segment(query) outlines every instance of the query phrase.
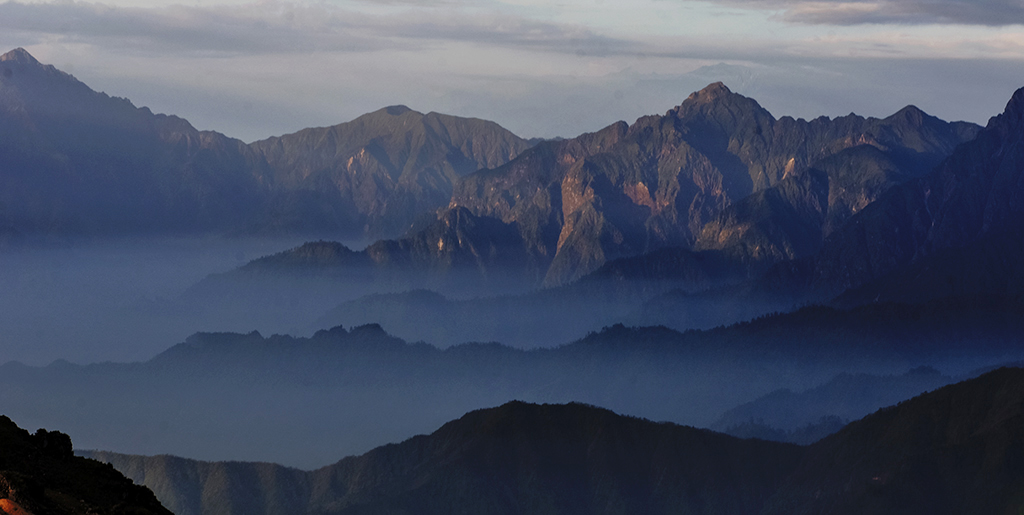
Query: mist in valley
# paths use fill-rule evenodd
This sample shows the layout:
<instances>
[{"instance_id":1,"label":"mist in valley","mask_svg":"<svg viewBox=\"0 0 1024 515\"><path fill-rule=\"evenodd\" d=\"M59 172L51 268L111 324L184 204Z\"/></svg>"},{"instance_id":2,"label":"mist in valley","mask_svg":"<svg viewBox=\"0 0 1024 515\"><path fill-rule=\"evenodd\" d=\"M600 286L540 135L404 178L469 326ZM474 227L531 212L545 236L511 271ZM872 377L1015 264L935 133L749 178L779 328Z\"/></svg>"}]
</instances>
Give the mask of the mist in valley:
<instances>
[{"instance_id":1,"label":"mist in valley","mask_svg":"<svg viewBox=\"0 0 1024 515\"><path fill-rule=\"evenodd\" d=\"M453 274L446 295L390 282L380 286L371 277L322 269L237 276L249 263L297 246L295 242L275 240L182 240L164 239L5 251L5 287L7 364L0 367L0 400L11 419L25 427L58 427L74 435L77 448L146 455L169 454L204 460L270 461L308 470L434 429L466 412L515 400L540 403L582 402L657 421L729 429L743 420L737 408L783 389L800 392L826 384L840 374L872 374L880 383L924 364L958 378L983 367L1024 358L1013 339L1020 326L1018 310L973 311L942 305L906 315L899 308L853 311L819 308L763 317L773 304L712 303L699 292L680 296L670 280L660 284L586 280L564 287L514 294L458 291L465 276ZM787 425L777 421L767 429L782 430L837 413L825 403ZM892 399L864 394L855 403L868 413ZM633 327L613 323L642 317L676 327ZM651 299L676 291L671 309L650 309ZM208 284L213 273L222 295L196 295L196 285ZM961 345L966 334L979 340L968 349ZM755 322L728 325L760 316Z\"/></svg>"},{"instance_id":2,"label":"mist in valley","mask_svg":"<svg viewBox=\"0 0 1024 515\"><path fill-rule=\"evenodd\" d=\"M181 296L189 288L210 274L229 271L255 258L297 245L303 239L225 238L211 237L162 237L99 239L44 239L40 241L23 241L0 251L0 343L5 361L19 361L26 364L43 365L59 359L81 364L105 361L126 362L148 359L197 331L222 331L281 330L276 327L261 327L257 317L234 326L211 315L201 307L182 301Z\"/></svg>"},{"instance_id":3,"label":"mist in valley","mask_svg":"<svg viewBox=\"0 0 1024 515\"><path fill-rule=\"evenodd\" d=\"M732 273L645 280L655 269L617 261L571 284L546 288L511 280L520 272L465 267L420 274L368 267L351 260L366 244L264 238L156 238L20 245L2 251L4 362L0 370L0 401L11 418L24 427L58 427L74 435L75 447L142 455L170 454L201 460L267 461L309 470L435 429L467 412L516 400L538 403L583 402L633 416L719 430L738 435L809 443L880 407L1004 363L1024 361L1017 336L1022 331L1019 302L947 301L915 307L883 304L850 309L801 306L746 292ZM831 386L852 374L864 386L850 389ZM924 365L933 375L906 375Z\"/></svg>"}]
</instances>

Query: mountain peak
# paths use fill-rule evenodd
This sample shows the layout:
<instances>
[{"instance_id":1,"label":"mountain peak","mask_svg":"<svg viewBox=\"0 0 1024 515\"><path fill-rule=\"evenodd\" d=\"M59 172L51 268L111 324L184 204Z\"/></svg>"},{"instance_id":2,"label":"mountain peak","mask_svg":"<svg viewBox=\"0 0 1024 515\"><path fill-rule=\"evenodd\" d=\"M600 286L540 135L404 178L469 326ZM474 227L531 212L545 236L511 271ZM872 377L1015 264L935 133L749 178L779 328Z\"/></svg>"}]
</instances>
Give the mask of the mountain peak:
<instances>
[{"instance_id":1,"label":"mountain peak","mask_svg":"<svg viewBox=\"0 0 1024 515\"><path fill-rule=\"evenodd\" d=\"M721 82L716 82L709 85L703 89L690 95L687 100L702 103L708 103L728 95L732 94L731 90Z\"/></svg>"},{"instance_id":2,"label":"mountain peak","mask_svg":"<svg viewBox=\"0 0 1024 515\"><path fill-rule=\"evenodd\" d=\"M916 126L921 126L925 121L934 118L914 105L908 105L886 119L891 121L902 120Z\"/></svg>"},{"instance_id":3,"label":"mountain peak","mask_svg":"<svg viewBox=\"0 0 1024 515\"><path fill-rule=\"evenodd\" d=\"M28 83L22 83L22 87L32 90L38 90L42 86L31 82L41 80L62 82L66 84L73 84L77 87L88 89L88 87L78 81L73 76L58 69L51 65L43 64L23 48L19 47L0 56L0 64L4 64L0 70L0 79L10 79L20 74L27 74L33 77Z\"/></svg>"},{"instance_id":4,"label":"mountain peak","mask_svg":"<svg viewBox=\"0 0 1024 515\"><path fill-rule=\"evenodd\" d=\"M393 106L389 106L385 108L386 113L393 116L399 116L408 112L412 110L404 105L395 105Z\"/></svg>"},{"instance_id":5,"label":"mountain peak","mask_svg":"<svg viewBox=\"0 0 1024 515\"><path fill-rule=\"evenodd\" d=\"M1018 120L1024 119L1024 87L1023 87L1015 91L1005 108L1004 113L1007 116L1013 119Z\"/></svg>"},{"instance_id":6,"label":"mountain peak","mask_svg":"<svg viewBox=\"0 0 1024 515\"><path fill-rule=\"evenodd\" d=\"M895 115L908 116L920 117L927 116L927 113L926 113L916 106L911 104L906 106L895 113Z\"/></svg>"},{"instance_id":7,"label":"mountain peak","mask_svg":"<svg viewBox=\"0 0 1024 515\"><path fill-rule=\"evenodd\" d=\"M23 48L19 47L0 56L0 62L12 62L24 65L40 65L39 61L34 58L30 53Z\"/></svg>"}]
</instances>

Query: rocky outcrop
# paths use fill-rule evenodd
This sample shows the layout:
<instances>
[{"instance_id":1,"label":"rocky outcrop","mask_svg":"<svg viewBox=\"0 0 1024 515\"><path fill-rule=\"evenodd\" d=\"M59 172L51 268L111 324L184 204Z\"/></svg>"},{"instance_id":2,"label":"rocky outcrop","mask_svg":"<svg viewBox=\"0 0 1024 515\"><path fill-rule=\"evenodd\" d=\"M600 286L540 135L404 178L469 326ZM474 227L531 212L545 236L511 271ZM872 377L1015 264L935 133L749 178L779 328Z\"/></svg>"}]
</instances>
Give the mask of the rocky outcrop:
<instances>
[{"instance_id":1,"label":"rocky outcrop","mask_svg":"<svg viewBox=\"0 0 1024 515\"><path fill-rule=\"evenodd\" d=\"M106 514L113 515L170 515L148 488L136 485L108 465L73 455L71 439L66 434L40 429L34 434L18 427L9 418L0 416L0 511L7 514L68 515Z\"/></svg>"}]
</instances>

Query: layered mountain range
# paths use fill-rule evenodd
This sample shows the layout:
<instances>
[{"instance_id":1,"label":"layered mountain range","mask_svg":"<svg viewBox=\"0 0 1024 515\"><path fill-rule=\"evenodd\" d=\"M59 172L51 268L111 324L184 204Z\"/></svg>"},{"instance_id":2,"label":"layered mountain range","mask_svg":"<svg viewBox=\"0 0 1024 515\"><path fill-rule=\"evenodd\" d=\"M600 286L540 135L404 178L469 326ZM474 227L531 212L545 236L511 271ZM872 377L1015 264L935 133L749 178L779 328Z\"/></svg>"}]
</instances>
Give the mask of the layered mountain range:
<instances>
[{"instance_id":1,"label":"layered mountain range","mask_svg":"<svg viewBox=\"0 0 1024 515\"><path fill-rule=\"evenodd\" d=\"M18 48L1 57L5 71L0 79L0 129L4 130L2 224L8 234L182 233L261 234L316 234L344 238L407 235L399 239L382 241L364 251L376 267L413 275L428 271L443 286L447 276L502 277L531 287L569 283L617 258L635 256L669 247L715 252L716 259L743 264L741 278L756 275L776 262L809 257L850 218L896 185L926 175L959 144L973 139L980 129L971 123L946 123L910 106L887 118L776 119L753 100L734 93L720 83L710 85L664 115L642 117L631 125L619 121L596 133L533 145L490 122L390 107L332 127L310 129L249 144L212 132L197 130L180 118L158 115L93 90Z\"/></svg>"},{"instance_id":2,"label":"layered mountain range","mask_svg":"<svg viewBox=\"0 0 1024 515\"><path fill-rule=\"evenodd\" d=\"M276 252L204 279L174 298L145 298L128 311L204 329L145 362L0 366L0 406L11 419L69 431L83 444L129 454L96 454L155 491L177 513L781 513L1013 513L1021 504L1021 371L1002 370L907 401L843 427L847 421L932 388L1024 358L1024 267L1024 88L985 126L939 120L910 105L888 118L777 119L753 100L714 83L667 112L569 139L528 142L487 121L388 107L350 121L248 144L100 93L19 49L0 56L0 250L83 236L248 235L328 238ZM73 504L74 495L36 485L2 458L0 498L37 513ZM43 432L32 438L12 429L1 439L26 445L23 455L68 461L66 436ZM676 424L709 425L736 435L810 443L807 447L723 435ZM29 265L23 269L60 289L59 277ZM257 460L311 468L367 451L308 473ZM169 453L229 463L129 455ZM363 248L348 248L342 238L377 239ZM99 505L83 496L72 511ZM60 475L46 463L41 477Z\"/></svg>"},{"instance_id":3,"label":"layered mountain range","mask_svg":"<svg viewBox=\"0 0 1024 515\"><path fill-rule=\"evenodd\" d=\"M1011 513L1021 508L1020 485L1024 478L1020 442L1024 436L1024 369L1005 368L959 384L948 386L878 411L809 446L740 439L703 430L617 415L607 410L584 405L538 405L515 402L466 414L431 433L370 451L309 472L263 463L207 463L165 456L147 457L88 451L88 456L110 463L136 481L149 486L179 515L206 513L360 513L419 514L465 512L488 514L547 513L713 513L756 514L849 513L868 514L939 513Z\"/></svg>"},{"instance_id":4,"label":"layered mountain range","mask_svg":"<svg viewBox=\"0 0 1024 515\"><path fill-rule=\"evenodd\" d=\"M269 321L273 315L259 303L284 291L279 282L315 284L286 290L295 298L317 299L288 319L316 323L309 314L327 304L339 306L318 320L326 324L388 323L388 327L416 339L416 329L442 345L477 339L499 339L501 330L523 335L524 347L558 343L515 326L515 320L533 318L539 307L569 323L559 337L572 337L614 321L669 325L680 329L710 327L813 301L821 303L870 280L905 296L892 299L903 301L978 293L1015 295L1019 281L998 276L1024 277L1009 256L1021 241L996 226L970 248L943 246L931 261L921 261L927 252L917 251L912 211L893 223L877 213L900 210L899 200L946 174L969 176L979 171L950 171L981 160L977 146L984 139L996 154L1021 132L1002 120L1015 117L1016 101L985 130L971 124L943 122L910 106L885 119L848 117L807 121L773 117L753 101L714 83L665 115L642 118L631 126L622 123L570 140L541 142L503 166L471 173L456 183L450 207L428 226L398 239L380 241L361 251L340 250L337 242L312 242L205 281L192 290L187 302L222 314L221 305L239 305ZM439 304L401 291L420 288L431 289L451 299L528 292L541 284L554 288L547 292L451 306L408 333L398 314L437 311ZM474 314L464 319L494 321L501 329L451 331L455 312ZM900 271L901 266L926 266L934 277L907 288L893 286L923 273ZM848 306L878 298L877 293L851 293L843 303ZM973 260L986 266L971 266L971 279L957 265ZM504 325L501 310L524 315ZM1003 174L1019 178L1019 170L1010 166ZM949 200L954 203L983 198L976 195ZM642 200L641 190L662 200ZM982 133L984 138L959 146ZM937 281L954 287L935 288Z\"/></svg>"},{"instance_id":5,"label":"layered mountain range","mask_svg":"<svg viewBox=\"0 0 1024 515\"><path fill-rule=\"evenodd\" d=\"M962 374L987 366L1024 359L1019 337L1024 331L1024 309L1018 301L968 299L918 306L879 304L848 310L816 307L705 331L678 332L662 327L632 328L616 325L552 349L521 350L495 343L469 343L442 349L423 343L402 341L374 325L322 330L309 337L228 333L199 333L144 362L77 365L60 360L42 368L11 362L0 366L0 405L13 420L69 431L82 446L139 454L169 453L209 460L269 461L310 468L324 465L331 458L355 454L429 430L468 411L516 400L554 403L585 402L635 416L708 427L729 410L783 388L798 392L823 384L841 373L892 375L923 365ZM856 409L871 412L894 398L861 394ZM851 418L851 410L814 410L807 406L811 421L830 415ZM771 420L779 429L791 427Z\"/></svg>"},{"instance_id":6,"label":"layered mountain range","mask_svg":"<svg viewBox=\"0 0 1024 515\"><path fill-rule=\"evenodd\" d=\"M485 276L502 272L539 279L538 283L550 286L568 283L598 269L609 260L648 253L666 247L682 247L696 252L715 251L716 259L743 264L743 276L753 276L777 262L811 256L820 249L823 239L890 188L926 174L961 143L973 139L980 128L970 123L946 123L911 106L883 120L852 115L834 120L822 117L811 121L775 118L751 99L735 94L718 82L693 95L663 116L646 116L629 125L621 121L597 132L568 140L542 142L505 165L469 174L456 183L448 211L431 226L396 242L380 242L367 251L377 263L415 261L440 270L462 267ZM510 264L494 263L493 255L513 254Z\"/></svg>"}]
</instances>

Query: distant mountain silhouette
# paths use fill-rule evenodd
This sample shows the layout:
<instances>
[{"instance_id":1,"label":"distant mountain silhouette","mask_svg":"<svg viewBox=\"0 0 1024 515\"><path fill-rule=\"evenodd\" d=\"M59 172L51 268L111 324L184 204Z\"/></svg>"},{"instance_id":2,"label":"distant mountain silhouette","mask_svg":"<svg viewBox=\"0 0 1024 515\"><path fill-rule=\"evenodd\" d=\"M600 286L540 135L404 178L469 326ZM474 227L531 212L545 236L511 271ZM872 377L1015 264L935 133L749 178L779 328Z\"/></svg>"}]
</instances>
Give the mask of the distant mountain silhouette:
<instances>
[{"instance_id":1,"label":"distant mountain silhouette","mask_svg":"<svg viewBox=\"0 0 1024 515\"><path fill-rule=\"evenodd\" d=\"M77 365L59 361L45 367L30 367L13 362L0 366L0 384L5 412L15 420L24 417L74 433L82 445L139 454L174 453L198 458L273 461L295 466L322 466L325 458L318 446L325 446L344 456L429 430L467 411L518 399L530 402L586 402L630 415L696 425L710 425L727 410L783 388L799 392L824 383L841 373L894 374L925 364L954 373L1024 358L1019 336L1024 333L1024 312L1018 303L974 300L917 306L873 305L846 311L818 306L722 328L681 333L664 327L634 328L616 325L553 349L519 350L495 343L469 343L442 349L420 342L410 343L389 335L378 324L320 331L306 338L250 333L199 333L146 362Z\"/></svg>"},{"instance_id":2,"label":"distant mountain silhouette","mask_svg":"<svg viewBox=\"0 0 1024 515\"><path fill-rule=\"evenodd\" d=\"M939 514L990 513L1013 513L1021 509L1020 486L1024 479L1019 442L1024 441L1024 369L1008 368L995 371L975 379L948 386L870 415L810 447L796 471L767 504L763 513L796 514L808 513L863 514L931 513Z\"/></svg>"},{"instance_id":3,"label":"distant mountain silhouette","mask_svg":"<svg viewBox=\"0 0 1024 515\"><path fill-rule=\"evenodd\" d=\"M208 233L227 234L339 234L347 237L392 236L404 233L416 219L448 204L453 180L481 168L501 165L531 145L492 122L432 113L424 115L400 106L390 107L333 127L307 130L250 144L214 132L197 130L176 116L157 115L126 100L93 91L72 76L40 63L20 47L0 57L0 224L25 234L130 235Z\"/></svg>"},{"instance_id":4,"label":"distant mountain silhouette","mask_svg":"<svg viewBox=\"0 0 1024 515\"><path fill-rule=\"evenodd\" d=\"M381 240L360 251L354 251L338 242L316 241L254 260L234 270L208 276L188 289L177 302L226 327L252 327L253 321L276 332L303 332L323 317L329 309L364 296L431 288L461 298L526 292L539 282L543 269L525 250L520 235L514 228L495 219L476 216L461 208L446 211L442 216L423 230L397 240ZM339 323L328 323L315 328L330 327Z\"/></svg>"},{"instance_id":5,"label":"distant mountain silhouette","mask_svg":"<svg viewBox=\"0 0 1024 515\"><path fill-rule=\"evenodd\" d=\"M147 108L137 108L127 100L95 92L70 75L35 60L27 51L17 49L0 56L0 210L0 219L21 233L76 234L137 234L199 231L222 232L236 229L258 213L266 191L255 179L252 171L259 168L259 158L242 142L210 131L199 131L178 117L152 114Z\"/></svg>"},{"instance_id":6,"label":"distant mountain silhouette","mask_svg":"<svg viewBox=\"0 0 1024 515\"><path fill-rule=\"evenodd\" d=\"M135 484L108 465L73 455L71 438L61 432L39 429L33 434L20 428L5 416L0 416L0 512L13 515L33 514L60 515L88 515L100 513L116 515L170 515L148 488Z\"/></svg>"},{"instance_id":7,"label":"distant mountain silhouette","mask_svg":"<svg viewBox=\"0 0 1024 515\"><path fill-rule=\"evenodd\" d=\"M409 340L422 339L436 345L447 346L472 341L497 341L518 348L550 347L575 339L613 323L633 321L636 308L653 296L676 287L701 290L743 279L746 273L742 264L730 261L714 251L696 252L680 248L665 248L648 254L614 260L574 283L525 293L466 298L421 289L390 293L376 293L342 302L317 318L311 327L351 326L377 322L396 335ZM748 319L766 312L756 309L746 313L691 313L689 328L708 328ZM488 284L488 277L482 273L476 278L476 284Z\"/></svg>"},{"instance_id":8,"label":"distant mountain silhouette","mask_svg":"<svg viewBox=\"0 0 1024 515\"><path fill-rule=\"evenodd\" d=\"M809 445L839 431L849 423L849 419L844 419L837 416L823 416L816 421L790 429L782 429L769 425L761 420L750 420L721 429L723 433L740 438L754 438L762 440L791 443L802 445Z\"/></svg>"},{"instance_id":9,"label":"distant mountain silhouette","mask_svg":"<svg viewBox=\"0 0 1024 515\"><path fill-rule=\"evenodd\" d=\"M1024 368L1003 368L974 379L945 387L876 412L807 447L749 439L745 440L703 430L621 416L606 410L581 404L541 405L511 402L496 408L473 411L427 435L388 445L308 473L264 463L206 463L165 456L145 457L93 451L85 454L106 462L152 488L180 515L204 513L377 513L586 514L623 513L667 514L683 513L790 514L821 513L910 514L1011 513L1021 508L1020 485L1024 480L1020 444L1024 437Z\"/></svg>"},{"instance_id":10,"label":"distant mountain silhouette","mask_svg":"<svg viewBox=\"0 0 1024 515\"><path fill-rule=\"evenodd\" d=\"M257 463L209 463L166 457L149 458L101 452L85 453L131 473L136 480L153 486L178 515L208 513L235 514L374 513L429 514L469 513L482 514L552 513L565 514L618 513L756 513L796 464L803 450L793 445L738 439L713 432L615 415L609 411L584 405L536 405L513 401L500 407L471 412L426 436L419 436L310 472Z\"/></svg>"},{"instance_id":11,"label":"distant mountain silhouette","mask_svg":"<svg viewBox=\"0 0 1024 515\"><path fill-rule=\"evenodd\" d=\"M888 406L951 383L955 380L930 367L920 367L901 375L841 374L823 385L798 393L786 389L773 392L753 401L729 410L710 427L716 430L739 436L741 431L750 431L756 426L781 430L788 434L819 423L823 420L848 421L858 419L882 407ZM832 433L841 428L844 424L831 424ZM781 441L792 441L787 438Z\"/></svg>"}]
</instances>

